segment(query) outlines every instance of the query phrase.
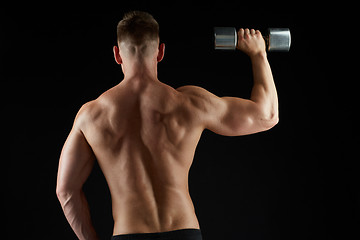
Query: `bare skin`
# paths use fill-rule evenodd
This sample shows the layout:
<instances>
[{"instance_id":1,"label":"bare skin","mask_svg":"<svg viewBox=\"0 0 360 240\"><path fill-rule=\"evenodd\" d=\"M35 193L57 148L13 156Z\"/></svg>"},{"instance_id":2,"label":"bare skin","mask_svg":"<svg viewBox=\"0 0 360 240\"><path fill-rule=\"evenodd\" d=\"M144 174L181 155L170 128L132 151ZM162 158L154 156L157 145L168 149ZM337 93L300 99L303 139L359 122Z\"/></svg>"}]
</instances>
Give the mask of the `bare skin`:
<instances>
[{"instance_id":1,"label":"bare skin","mask_svg":"<svg viewBox=\"0 0 360 240\"><path fill-rule=\"evenodd\" d=\"M254 75L254 85L250 99L227 97L220 98L202 88L194 86L186 86L176 89L160 82L157 78L157 64L164 57L164 44L150 43L145 46L134 46L129 43L120 43L119 47L114 47L115 61L122 66L124 77L121 83L102 94L99 98L82 106L77 115L72 129L65 143L60 158L57 185L57 194L66 217L79 239L98 239L91 222L88 206L82 187L91 171L96 158L106 178L111 193L114 224L113 234L161 232L189 228L200 229L188 188L188 173L193 160L195 150L203 130L208 129L216 133L227 136L238 136L268 130L278 122L278 108L277 95L269 64L266 57L265 44L260 32L252 29L239 29L238 49L248 54L251 59Z\"/></svg>"}]
</instances>

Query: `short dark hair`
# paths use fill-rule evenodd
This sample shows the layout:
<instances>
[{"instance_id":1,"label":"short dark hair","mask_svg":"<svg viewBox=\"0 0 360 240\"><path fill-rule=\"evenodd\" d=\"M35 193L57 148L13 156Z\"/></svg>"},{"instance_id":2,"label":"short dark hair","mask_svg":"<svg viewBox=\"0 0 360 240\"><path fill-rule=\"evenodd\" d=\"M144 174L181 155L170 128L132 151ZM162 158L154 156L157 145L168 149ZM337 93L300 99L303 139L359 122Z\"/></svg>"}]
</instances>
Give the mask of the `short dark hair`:
<instances>
[{"instance_id":1,"label":"short dark hair","mask_svg":"<svg viewBox=\"0 0 360 240\"><path fill-rule=\"evenodd\" d=\"M131 40L135 45L139 45L143 44L147 41L152 40L159 40L159 27L158 22L154 19L152 15L146 12L140 11L132 11L124 14L123 19L118 23L117 28L117 40L118 44L123 41Z\"/></svg>"}]
</instances>

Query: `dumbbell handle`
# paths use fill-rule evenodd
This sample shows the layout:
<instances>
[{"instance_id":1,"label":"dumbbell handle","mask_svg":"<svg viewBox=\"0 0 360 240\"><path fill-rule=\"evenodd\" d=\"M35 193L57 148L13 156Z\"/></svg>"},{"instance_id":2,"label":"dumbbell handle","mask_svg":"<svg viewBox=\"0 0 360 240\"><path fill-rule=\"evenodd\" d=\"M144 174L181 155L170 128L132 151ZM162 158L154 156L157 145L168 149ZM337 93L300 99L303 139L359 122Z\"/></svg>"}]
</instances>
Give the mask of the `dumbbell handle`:
<instances>
[{"instance_id":1,"label":"dumbbell handle","mask_svg":"<svg viewBox=\"0 0 360 240\"><path fill-rule=\"evenodd\" d=\"M269 51L289 51L291 43L291 39L290 30L287 28L268 28L268 35L263 36L266 42L268 52ZM214 29L215 45L215 49L230 50L235 50L237 43L237 32L235 28L231 27L215 27Z\"/></svg>"}]
</instances>

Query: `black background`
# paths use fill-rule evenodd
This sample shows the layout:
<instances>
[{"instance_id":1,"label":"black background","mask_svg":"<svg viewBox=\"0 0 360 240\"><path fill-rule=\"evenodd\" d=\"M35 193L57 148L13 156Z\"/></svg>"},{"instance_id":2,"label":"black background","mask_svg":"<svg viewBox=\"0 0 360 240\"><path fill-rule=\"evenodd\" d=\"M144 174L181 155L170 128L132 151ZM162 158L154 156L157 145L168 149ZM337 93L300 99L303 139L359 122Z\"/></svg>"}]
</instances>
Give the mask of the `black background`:
<instances>
[{"instance_id":1,"label":"black background","mask_svg":"<svg viewBox=\"0 0 360 240\"><path fill-rule=\"evenodd\" d=\"M240 52L222 52L213 50L213 26L228 26L256 28L266 34L267 27L290 27L292 36L292 45L289 53L268 53L279 96L280 123L269 131L243 137L223 137L206 130L199 143L190 175L190 190L201 226L204 240L221 239L353 239L359 238L359 197L357 155L353 149L357 147L356 123L355 76L349 73L349 58L339 53L352 53L354 42L349 24L350 18L339 21L338 16L349 12L335 6L324 6L316 9L304 3L280 7L273 3L252 5L225 1L204 5L182 2L157 3L145 1L125 3L120 1L116 5L96 4L79 8L58 4L18 6L11 10L3 9L1 25L1 77L4 112L5 146L2 170L6 171L6 187L3 191L7 235L8 239L23 237L34 239L76 239L64 216L55 194L57 168L59 155L76 113L83 103L96 98L104 91L119 83L123 76L120 68L113 60L112 47L116 42L116 25L127 10L144 10L149 12L159 21L161 39L166 45L165 58L159 65L159 79L175 88L186 84L199 85L220 96L249 97L252 84L251 66L248 57ZM95 166L94 170L84 187L90 206L95 227L102 239L110 239L112 228L111 204L108 188L99 167Z\"/></svg>"}]
</instances>

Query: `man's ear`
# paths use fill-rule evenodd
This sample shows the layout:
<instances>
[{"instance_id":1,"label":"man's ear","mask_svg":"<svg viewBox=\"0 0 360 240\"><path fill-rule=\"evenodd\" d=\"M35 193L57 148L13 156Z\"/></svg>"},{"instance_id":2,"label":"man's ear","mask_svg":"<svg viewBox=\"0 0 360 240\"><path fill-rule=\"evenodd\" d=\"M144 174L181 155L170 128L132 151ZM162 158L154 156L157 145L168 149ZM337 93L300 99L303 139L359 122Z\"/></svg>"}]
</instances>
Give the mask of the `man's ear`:
<instances>
[{"instance_id":1,"label":"man's ear","mask_svg":"<svg viewBox=\"0 0 360 240\"><path fill-rule=\"evenodd\" d=\"M161 60L164 58L165 48L165 44L163 43L162 42L159 46L159 50L157 58L157 62L163 61Z\"/></svg>"},{"instance_id":2,"label":"man's ear","mask_svg":"<svg viewBox=\"0 0 360 240\"><path fill-rule=\"evenodd\" d=\"M114 56L116 63L120 65L121 63L122 65L122 59L120 55L120 52L118 46L114 46L113 48Z\"/></svg>"}]
</instances>

